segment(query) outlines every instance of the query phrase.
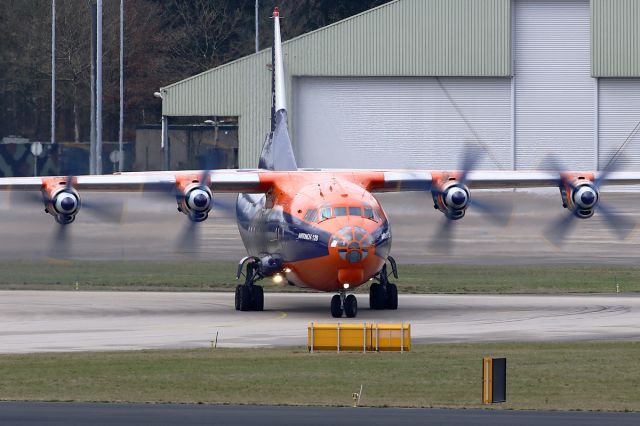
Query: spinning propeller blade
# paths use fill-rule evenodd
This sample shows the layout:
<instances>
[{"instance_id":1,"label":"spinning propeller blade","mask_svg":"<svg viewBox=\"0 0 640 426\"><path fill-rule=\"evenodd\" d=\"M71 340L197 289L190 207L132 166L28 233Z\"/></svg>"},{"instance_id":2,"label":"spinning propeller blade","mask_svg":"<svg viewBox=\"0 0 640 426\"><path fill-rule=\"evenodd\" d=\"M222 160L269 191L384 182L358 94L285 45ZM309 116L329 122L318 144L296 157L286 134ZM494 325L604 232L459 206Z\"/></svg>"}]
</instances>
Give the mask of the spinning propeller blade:
<instances>
[{"instance_id":1,"label":"spinning propeller blade","mask_svg":"<svg viewBox=\"0 0 640 426\"><path fill-rule=\"evenodd\" d=\"M513 212L513 203L504 201L485 201L475 198L469 197L469 208L478 210L490 222L499 226L506 226L509 222ZM433 250L437 252L449 253L452 247L452 240L454 236L453 229L453 222L457 220L450 215L445 213L445 220L443 224L434 236L430 245ZM469 175L482 157L482 152L477 146L469 145L463 154L460 170L461 172L458 183L462 185L466 185ZM440 197L445 193L439 192Z\"/></svg>"},{"instance_id":2,"label":"spinning propeller blade","mask_svg":"<svg viewBox=\"0 0 640 426\"><path fill-rule=\"evenodd\" d=\"M598 202L592 207L594 212L599 212L605 220L605 222L618 239L623 240L632 232L635 226L635 222L625 217L614 209L609 206L598 196ZM555 246L559 247L563 245L570 231L574 226L578 218L577 211L578 207L574 207L569 214L562 216L551 224L548 228L543 231L544 237ZM616 171L620 166L620 161L610 161L593 183L594 189L599 193L601 187L605 182L610 173ZM547 161L559 175L558 182L559 186L568 185L574 192L576 188L573 182L567 180L562 174L565 169L559 164L555 158L549 157Z\"/></svg>"}]
</instances>

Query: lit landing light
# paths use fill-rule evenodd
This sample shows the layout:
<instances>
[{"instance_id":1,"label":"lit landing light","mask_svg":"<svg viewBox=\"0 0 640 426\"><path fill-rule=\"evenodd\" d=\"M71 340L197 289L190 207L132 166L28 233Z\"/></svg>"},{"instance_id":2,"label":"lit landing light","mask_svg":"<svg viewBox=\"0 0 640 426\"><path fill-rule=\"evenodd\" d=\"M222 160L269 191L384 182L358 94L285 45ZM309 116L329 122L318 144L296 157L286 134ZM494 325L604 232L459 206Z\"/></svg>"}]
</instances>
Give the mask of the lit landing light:
<instances>
[{"instance_id":1,"label":"lit landing light","mask_svg":"<svg viewBox=\"0 0 640 426\"><path fill-rule=\"evenodd\" d=\"M343 287L345 290L349 288L350 286L350 284L346 283L345 284L344 282Z\"/></svg>"},{"instance_id":2,"label":"lit landing light","mask_svg":"<svg viewBox=\"0 0 640 426\"><path fill-rule=\"evenodd\" d=\"M283 276L280 274L275 274L272 279L275 284L279 284L283 282Z\"/></svg>"},{"instance_id":3,"label":"lit landing light","mask_svg":"<svg viewBox=\"0 0 640 426\"><path fill-rule=\"evenodd\" d=\"M289 268L285 268L284 271L286 273L290 273L292 270Z\"/></svg>"}]
</instances>

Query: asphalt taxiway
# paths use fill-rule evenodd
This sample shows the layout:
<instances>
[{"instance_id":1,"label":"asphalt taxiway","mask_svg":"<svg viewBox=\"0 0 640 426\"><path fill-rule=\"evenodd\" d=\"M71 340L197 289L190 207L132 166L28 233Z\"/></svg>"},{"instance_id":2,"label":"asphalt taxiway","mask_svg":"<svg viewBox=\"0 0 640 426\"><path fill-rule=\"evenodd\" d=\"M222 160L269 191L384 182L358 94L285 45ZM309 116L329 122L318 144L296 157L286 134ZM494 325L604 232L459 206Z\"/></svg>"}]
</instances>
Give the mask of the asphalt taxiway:
<instances>
[{"instance_id":1,"label":"asphalt taxiway","mask_svg":"<svg viewBox=\"0 0 640 426\"><path fill-rule=\"evenodd\" d=\"M41 403L1 402L0 407L0 424L39 425L43 424L56 425L86 424L97 425L174 425L266 425L291 426L306 425L310 426L366 424L372 426L395 424L410 425L450 425L489 424L497 426L536 426L542 424L549 426L593 426L607 424L619 426L636 425L640 423L640 414L634 413L559 412L481 410L372 408L253 406L238 406L150 404Z\"/></svg>"},{"instance_id":2,"label":"asphalt taxiway","mask_svg":"<svg viewBox=\"0 0 640 426\"><path fill-rule=\"evenodd\" d=\"M640 295L606 295L533 296L525 295L401 295L398 311L373 311L368 309L368 294L357 294L360 310L357 318L336 320L329 315L329 296L325 294L265 293L265 312L238 312L233 309L233 293L104 292L0 291L0 353L19 353L61 351L93 351L159 348L199 348L211 346L216 338L219 347L299 346L307 345L307 327L310 322L410 322L413 342L559 341L578 340L640 339Z\"/></svg>"}]
</instances>

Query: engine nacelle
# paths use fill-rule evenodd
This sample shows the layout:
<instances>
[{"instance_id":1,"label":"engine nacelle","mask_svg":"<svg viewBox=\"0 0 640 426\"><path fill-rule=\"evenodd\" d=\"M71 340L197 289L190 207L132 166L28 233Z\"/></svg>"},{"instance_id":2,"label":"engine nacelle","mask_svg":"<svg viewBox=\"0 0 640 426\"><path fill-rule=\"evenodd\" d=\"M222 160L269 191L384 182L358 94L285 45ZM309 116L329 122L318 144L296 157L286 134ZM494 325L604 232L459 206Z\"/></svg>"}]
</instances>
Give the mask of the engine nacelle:
<instances>
[{"instance_id":1,"label":"engine nacelle","mask_svg":"<svg viewBox=\"0 0 640 426\"><path fill-rule=\"evenodd\" d=\"M560 190L564 207L571 210L576 217L583 219L589 218L593 216L596 207L599 201L599 191L590 180L581 179L573 181L572 185L561 185Z\"/></svg>"},{"instance_id":2,"label":"engine nacelle","mask_svg":"<svg viewBox=\"0 0 640 426\"><path fill-rule=\"evenodd\" d=\"M450 181L441 189L432 192L432 195L434 203L434 208L444 213L450 220L457 220L463 218L470 201L470 193L466 185L464 185L454 180L455 181Z\"/></svg>"},{"instance_id":3,"label":"engine nacelle","mask_svg":"<svg viewBox=\"0 0 640 426\"><path fill-rule=\"evenodd\" d=\"M183 196L178 196L177 198L179 211L187 215L193 222L201 222L207 219L213 204L213 199L211 191L208 187L199 185L192 185L186 189Z\"/></svg>"},{"instance_id":4,"label":"engine nacelle","mask_svg":"<svg viewBox=\"0 0 640 426\"><path fill-rule=\"evenodd\" d=\"M64 225L72 223L80 209L81 205L79 194L71 185L67 183L66 178L49 178L44 180L42 189L43 201L45 205L45 212L52 215L58 223Z\"/></svg>"}]
</instances>

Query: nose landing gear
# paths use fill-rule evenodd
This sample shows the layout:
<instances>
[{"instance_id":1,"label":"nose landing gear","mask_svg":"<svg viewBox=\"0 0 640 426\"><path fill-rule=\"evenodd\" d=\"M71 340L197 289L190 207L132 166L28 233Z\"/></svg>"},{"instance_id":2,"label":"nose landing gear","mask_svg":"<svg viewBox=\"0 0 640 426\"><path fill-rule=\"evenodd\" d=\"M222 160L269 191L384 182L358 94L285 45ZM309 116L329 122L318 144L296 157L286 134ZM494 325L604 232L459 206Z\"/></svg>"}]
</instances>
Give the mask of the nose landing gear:
<instances>
[{"instance_id":1,"label":"nose landing gear","mask_svg":"<svg viewBox=\"0 0 640 426\"><path fill-rule=\"evenodd\" d=\"M369 301L370 309L375 310L389 309L390 310L396 310L398 306L398 297L397 286L389 281L389 275L387 271L387 265L385 264L379 273L375 276L379 281L371 284L370 289ZM393 276L397 279L398 277L396 264L394 259L389 255L388 259L391 265Z\"/></svg>"},{"instance_id":2,"label":"nose landing gear","mask_svg":"<svg viewBox=\"0 0 640 426\"><path fill-rule=\"evenodd\" d=\"M357 302L355 295L351 294L347 295L345 291L341 291L339 295L334 295L331 300L331 311L332 317L337 318L342 317L344 311L345 316L349 318L353 318L357 316L358 307Z\"/></svg>"}]
</instances>

